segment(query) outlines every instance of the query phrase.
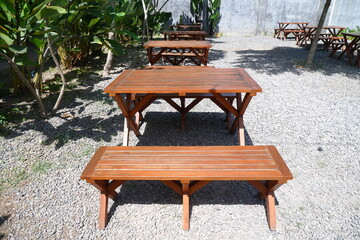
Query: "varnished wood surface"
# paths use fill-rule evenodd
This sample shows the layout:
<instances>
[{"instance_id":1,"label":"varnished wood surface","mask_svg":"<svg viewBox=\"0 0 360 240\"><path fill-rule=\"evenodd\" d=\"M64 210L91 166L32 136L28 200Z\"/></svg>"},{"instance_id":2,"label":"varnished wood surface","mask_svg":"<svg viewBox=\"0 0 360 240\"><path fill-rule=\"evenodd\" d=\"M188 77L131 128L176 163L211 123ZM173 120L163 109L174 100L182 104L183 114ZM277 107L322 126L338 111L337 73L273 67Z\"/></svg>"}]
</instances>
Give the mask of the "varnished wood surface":
<instances>
[{"instance_id":1,"label":"varnished wood surface","mask_svg":"<svg viewBox=\"0 0 360 240\"><path fill-rule=\"evenodd\" d=\"M206 48L210 49L212 46L210 42L208 41L185 40L175 41L166 41L160 40L162 41L150 41L146 42L143 46L146 48L152 47L159 48L165 48L163 47L170 48Z\"/></svg>"},{"instance_id":2,"label":"varnished wood surface","mask_svg":"<svg viewBox=\"0 0 360 240\"><path fill-rule=\"evenodd\" d=\"M215 68L215 66L147 66L143 69L150 70L180 70L184 71L197 70L205 70L211 68Z\"/></svg>"},{"instance_id":3,"label":"varnished wood surface","mask_svg":"<svg viewBox=\"0 0 360 240\"><path fill-rule=\"evenodd\" d=\"M354 37L360 37L360 32L355 32L351 33L341 33L344 35Z\"/></svg>"},{"instance_id":4,"label":"varnished wood surface","mask_svg":"<svg viewBox=\"0 0 360 240\"><path fill-rule=\"evenodd\" d=\"M161 71L137 70L127 70L122 73L105 88L104 92L113 96L119 93L178 93L182 94L189 93L212 93L216 92L221 93L229 93L246 92L254 95L258 92L262 91L261 87L250 77L244 69L238 68L206 68L202 69L198 68L180 69L170 68L172 69L164 69Z\"/></svg>"},{"instance_id":5,"label":"varnished wood surface","mask_svg":"<svg viewBox=\"0 0 360 240\"><path fill-rule=\"evenodd\" d=\"M204 146L152 147L138 147L101 147L95 154L81 176L81 178L89 181L94 180L275 180L283 182L292 179L291 173L274 146Z\"/></svg>"},{"instance_id":6,"label":"varnished wood surface","mask_svg":"<svg viewBox=\"0 0 360 240\"><path fill-rule=\"evenodd\" d=\"M295 24L293 25L300 24L309 24L309 22L279 22L279 24L283 24L283 25L287 24L291 25L289 24Z\"/></svg>"},{"instance_id":7,"label":"varnished wood surface","mask_svg":"<svg viewBox=\"0 0 360 240\"><path fill-rule=\"evenodd\" d=\"M205 36L208 34L204 31L178 31L168 30L163 32L164 36L165 34L172 35L192 35Z\"/></svg>"}]
</instances>

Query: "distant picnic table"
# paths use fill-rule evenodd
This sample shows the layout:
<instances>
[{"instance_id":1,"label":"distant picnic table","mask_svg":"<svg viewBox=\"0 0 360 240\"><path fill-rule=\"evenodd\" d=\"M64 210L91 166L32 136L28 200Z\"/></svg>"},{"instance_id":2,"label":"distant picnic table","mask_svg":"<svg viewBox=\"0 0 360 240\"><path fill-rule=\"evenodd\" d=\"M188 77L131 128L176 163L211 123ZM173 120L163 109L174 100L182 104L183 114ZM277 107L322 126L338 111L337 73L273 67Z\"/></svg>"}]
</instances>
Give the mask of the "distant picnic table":
<instances>
[{"instance_id":1,"label":"distant picnic table","mask_svg":"<svg viewBox=\"0 0 360 240\"><path fill-rule=\"evenodd\" d=\"M188 41L182 40L178 41L149 41L144 44L144 46L147 50L147 53L150 64L153 65L162 58L168 61L174 65L178 65L184 62L185 59L189 59L195 64L199 66L202 65L206 66L208 62L208 56L209 50L212 46L210 42L206 41L202 41L190 40ZM154 49L159 49L158 51L154 51Z\"/></svg>"},{"instance_id":2,"label":"distant picnic table","mask_svg":"<svg viewBox=\"0 0 360 240\"><path fill-rule=\"evenodd\" d=\"M174 31L168 30L163 32L165 41L166 40L200 40L204 41L207 34L205 31Z\"/></svg>"},{"instance_id":3,"label":"distant picnic table","mask_svg":"<svg viewBox=\"0 0 360 240\"><path fill-rule=\"evenodd\" d=\"M304 32L304 27L310 23L308 22L280 22L278 23L279 27L275 29L274 36L274 37L281 38L282 40L286 39L289 34L293 34L297 40L301 34L302 35ZM297 25L297 29L296 27L289 28L289 24L291 26Z\"/></svg>"},{"instance_id":4,"label":"distant picnic table","mask_svg":"<svg viewBox=\"0 0 360 240\"><path fill-rule=\"evenodd\" d=\"M356 32L354 33L342 33L343 37L344 35L344 40L342 41L338 41L332 42L332 51L330 55L331 58L331 56L335 57L337 50L342 49L342 51L338 57L337 56L338 61L346 52L348 62L351 66L354 63L352 63L354 56L355 51L357 51L357 58L355 61L354 66L356 66L360 68L360 32Z\"/></svg>"},{"instance_id":5,"label":"distant picnic table","mask_svg":"<svg viewBox=\"0 0 360 240\"><path fill-rule=\"evenodd\" d=\"M324 44L324 49L327 49L334 41L344 39L338 35L345 29L344 27L334 26L323 26L322 29L326 31L320 34L319 40L323 42ZM309 41L312 42L314 38L315 32L316 31L318 27L316 26L304 26L305 32L298 44L300 46Z\"/></svg>"},{"instance_id":6,"label":"distant picnic table","mask_svg":"<svg viewBox=\"0 0 360 240\"><path fill-rule=\"evenodd\" d=\"M195 23L193 24L182 24L172 25L169 27L175 30L182 31L190 30L191 32L191 30L196 31L200 31L201 29L201 24L199 23Z\"/></svg>"}]
</instances>

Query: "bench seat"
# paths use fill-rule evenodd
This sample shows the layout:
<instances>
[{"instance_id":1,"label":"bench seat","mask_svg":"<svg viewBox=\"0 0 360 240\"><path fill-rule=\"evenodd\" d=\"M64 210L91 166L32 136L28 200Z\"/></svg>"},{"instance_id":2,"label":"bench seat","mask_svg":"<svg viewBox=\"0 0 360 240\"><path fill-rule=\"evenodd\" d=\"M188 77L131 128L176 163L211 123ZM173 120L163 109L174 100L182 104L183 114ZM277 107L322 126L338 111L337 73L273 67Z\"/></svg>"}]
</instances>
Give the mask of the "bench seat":
<instances>
[{"instance_id":1,"label":"bench seat","mask_svg":"<svg viewBox=\"0 0 360 240\"><path fill-rule=\"evenodd\" d=\"M184 146L146 147L138 146L136 147L100 147L87 165L80 178L90 183L100 190L101 194L100 201L100 208L99 229L105 229L107 222L108 197L115 199L117 195L115 189L128 180L159 180L183 197L183 230L189 230L189 196L213 180L246 180L259 191L261 196L266 198L266 204L269 226L274 231L276 227L274 191L284 183L293 178L290 171L274 146Z\"/></svg>"}]
</instances>

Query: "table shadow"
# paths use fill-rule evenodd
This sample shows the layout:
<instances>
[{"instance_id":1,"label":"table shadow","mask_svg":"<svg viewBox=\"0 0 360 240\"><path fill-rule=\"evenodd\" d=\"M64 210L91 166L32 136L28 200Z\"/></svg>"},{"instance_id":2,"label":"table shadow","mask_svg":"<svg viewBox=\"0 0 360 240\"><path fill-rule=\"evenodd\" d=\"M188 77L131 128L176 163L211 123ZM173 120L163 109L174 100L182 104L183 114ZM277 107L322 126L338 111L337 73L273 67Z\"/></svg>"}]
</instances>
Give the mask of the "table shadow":
<instances>
[{"instance_id":1,"label":"table shadow","mask_svg":"<svg viewBox=\"0 0 360 240\"><path fill-rule=\"evenodd\" d=\"M234 134L229 133L225 119L225 113L215 112L191 112L187 114L186 129L181 130L180 125L180 114L176 112L146 112L141 128L143 128L143 133L138 139L137 146L202 146L223 145L228 146L235 145L239 145L238 136L237 132ZM246 145L253 145L253 143L245 128Z\"/></svg>"}]
</instances>

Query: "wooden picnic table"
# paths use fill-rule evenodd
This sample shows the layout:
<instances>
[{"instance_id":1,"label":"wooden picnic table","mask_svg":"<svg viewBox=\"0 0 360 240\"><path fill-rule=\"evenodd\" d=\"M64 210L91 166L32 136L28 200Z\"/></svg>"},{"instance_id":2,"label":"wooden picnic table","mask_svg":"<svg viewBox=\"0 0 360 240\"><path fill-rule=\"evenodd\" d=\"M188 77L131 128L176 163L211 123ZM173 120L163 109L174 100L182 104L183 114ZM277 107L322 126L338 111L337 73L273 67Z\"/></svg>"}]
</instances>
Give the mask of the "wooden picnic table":
<instances>
[{"instance_id":1,"label":"wooden picnic table","mask_svg":"<svg viewBox=\"0 0 360 240\"><path fill-rule=\"evenodd\" d=\"M187 59L191 60L195 64L199 66L202 64L206 66L208 62L208 56L209 50L212 46L209 41L205 41L187 40L189 41L182 40L177 41L149 41L144 44L145 49L146 48L149 61L151 65L153 65L162 58L167 61L174 65L178 65L182 63ZM158 51L154 51L154 49L159 49Z\"/></svg>"},{"instance_id":2,"label":"wooden picnic table","mask_svg":"<svg viewBox=\"0 0 360 240\"><path fill-rule=\"evenodd\" d=\"M171 28L178 31L200 31L201 29L201 23L195 23L193 24L183 24L171 25L170 28Z\"/></svg>"},{"instance_id":3,"label":"wooden picnic table","mask_svg":"<svg viewBox=\"0 0 360 240\"><path fill-rule=\"evenodd\" d=\"M280 22L278 23L279 27L275 29L274 37L281 38L282 40L286 39L288 35L292 33L295 37L298 42L298 40L299 36L304 33L304 27L310 23L308 22ZM287 28L290 26L288 25L297 26L297 28Z\"/></svg>"},{"instance_id":4,"label":"wooden picnic table","mask_svg":"<svg viewBox=\"0 0 360 240\"><path fill-rule=\"evenodd\" d=\"M332 42L333 48L331 53L330 56L335 56L336 51L343 47L341 54L337 57L338 61L346 52L349 64L352 65L352 63L355 51L358 51L357 56L357 58L354 64L355 66L360 67L360 32L355 32L357 33L341 33L344 37L344 41L338 42Z\"/></svg>"},{"instance_id":5,"label":"wooden picnic table","mask_svg":"<svg viewBox=\"0 0 360 240\"><path fill-rule=\"evenodd\" d=\"M149 69L137 70L127 70L122 73L103 90L114 98L122 112L126 120L124 124L124 138L123 145L128 145L129 134L129 130L133 130L136 136L140 136L139 125L139 117L134 119L137 114L145 109L155 100L160 97L167 100L168 103L180 112L186 111L192 108L204 98L209 98L218 106L223 110L236 117L230 124L229 132L234 133L238 127L240 145L245 145L245 138L243 116L253 96L262 91L261 87L252 79L244 69L240 68L195 68L179 67L179 69L170 68L172 69L153 70ZM187 106L178 106L171 98L176 96L185 98L190 97L195 99ZM235 107L221 94L234 93L236 96L236 105ZM136 99L139 94L143 95L140 99ZM242 100L241 93L246 94ZM168 98L165 94L169 94ZM231 121L230 117L227 121Z\"/></svg>"},{"instance_id":6,"label":"wooden picnic table","mask_svg":"<svg viewBox=\"0 0 360 240\"><path fill-rule=\"evenodd\" d=\"M344 27L334 26L323 26L322 29L327 31L325 32L327 33L321 33L319 39L320 40L324 43L324 49L328 48L331 44L334 41L341 40L342 38L337 36L345 29ZM317 26L306 26L304 27L305 31L298 44L300 46L309 41L311 42L313 39L314 34L315 36L315 31L317 30Z\"/></svg>"},{"instance_id":7,"label":"wooden picnic table","mask_svg":"<svg viewBox=\"0 0 360 240\"><path fill-rule=\"evenodd\" d=\"M199 40L204 41L207 34L205 31L172 31L168 30L163 32L165 41L166 40Z\"/></svg>"}]
</instances>

